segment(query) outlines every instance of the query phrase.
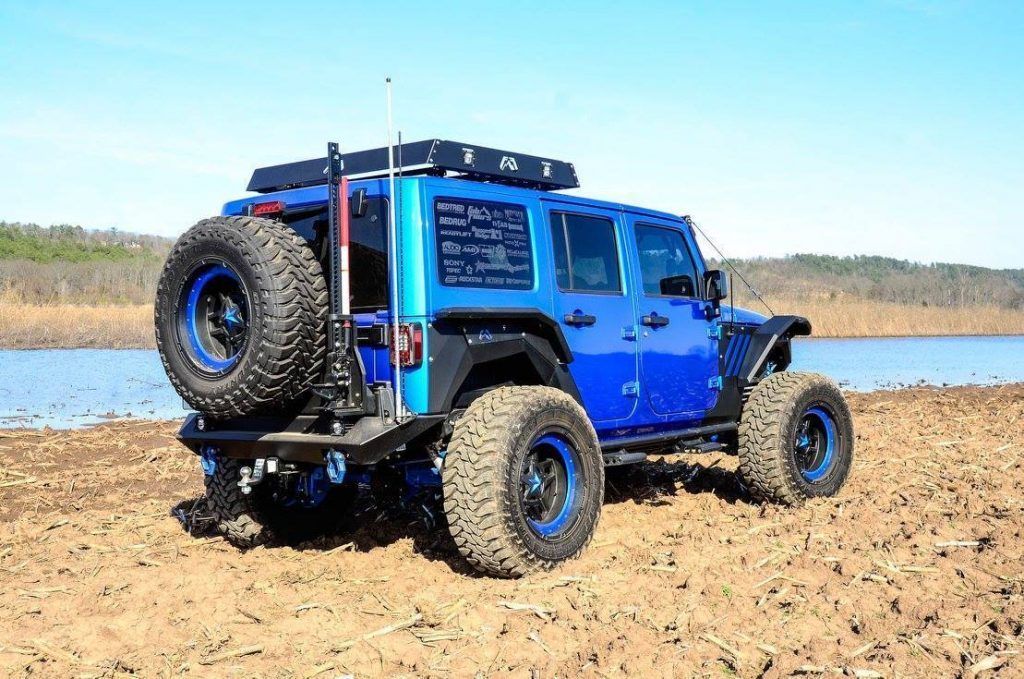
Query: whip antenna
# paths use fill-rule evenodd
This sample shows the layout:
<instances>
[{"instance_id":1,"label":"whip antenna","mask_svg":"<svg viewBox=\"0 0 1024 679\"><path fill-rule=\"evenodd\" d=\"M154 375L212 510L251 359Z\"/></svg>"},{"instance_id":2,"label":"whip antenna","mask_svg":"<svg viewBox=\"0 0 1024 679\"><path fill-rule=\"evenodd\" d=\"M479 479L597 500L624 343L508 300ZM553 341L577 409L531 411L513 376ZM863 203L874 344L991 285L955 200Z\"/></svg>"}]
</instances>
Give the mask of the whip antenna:
<instances>
[{"instance_id":1,"label":"whip antenna","mask_svg":"<svg viewBox=\"0 0 1024 679\"><path fill-rule=\"evenodd\" d=\"M707 241L727 266L737 275L747 288L755 297L759 301L764 305L771 315L775 315L774 311L761 295L747 280L743 275L724 254L710 238L696 223L689 215L684 215L682 218L689 226L699 232L703 238Z\"/></svg>"},{"instance_id":2,"label":"whip antenna","mask_svg":"<svg viewBox=\"0 0 1024 679\"><path fill-rule=\"evenodd\" d=\"M400 421L406 412L402 395L400 340L401 336L400 321L399 260L396 215L395 170L394 149L392 137L393 124L392 117L392 78L386 77L387 136L389 195L389 232L391 273L392 335L394 366L395 422Z\"/></svg>"}]
</instances>

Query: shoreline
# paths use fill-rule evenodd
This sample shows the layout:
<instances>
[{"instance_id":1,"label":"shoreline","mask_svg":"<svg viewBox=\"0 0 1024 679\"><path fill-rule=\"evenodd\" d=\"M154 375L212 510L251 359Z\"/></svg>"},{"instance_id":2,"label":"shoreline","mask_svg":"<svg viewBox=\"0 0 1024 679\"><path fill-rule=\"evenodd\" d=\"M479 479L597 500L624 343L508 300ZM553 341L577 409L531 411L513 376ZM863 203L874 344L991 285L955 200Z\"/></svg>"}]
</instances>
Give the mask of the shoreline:
<instances>
[{"instance_id":1,"label":"shoreline","mask_svg":"<svg viewBox=\"0 0 1024 679\"><path fill-rule=\"evenodd\" d=\"M179 426L186 413L191 411L186 411L179 417L174 418L162 417L140 417L110 413L96 416L100 421L65 427L45 425L41 426L14 426L0 417L0 440L6 435L41 433L54 434L64 433L70 435L76 433L108 427L112 428L156 426ZM990 384L965 384L944 386L936 384L913 384L863 391L850 390L840 387L848 399L877 399L889 397L912 397L941 392L951 397L1007 390L1024 390L1024 379ZM33 415L18 416L27 421L33 419ZM11 421L16 418L5 418Z\"/></svg>"},{"instance_id":2,"label":"shoreline","mask_svg":"<svg viewBox=\"0 0 1024 679\"><path fill-rule=\"evenodd\" d=\"M944 309L909 307L880 303L838 303L825 306L812 302L797 303L791 302L777 306L777 313L802 315L810 319L813 330L808 339L849 339L1007 337L1024 336L1024 312L988 308ZM37 349L155 349L152 304L112 305L61 304L45 305L0 301L0 350Z\"/></svg>"}]
</instances>

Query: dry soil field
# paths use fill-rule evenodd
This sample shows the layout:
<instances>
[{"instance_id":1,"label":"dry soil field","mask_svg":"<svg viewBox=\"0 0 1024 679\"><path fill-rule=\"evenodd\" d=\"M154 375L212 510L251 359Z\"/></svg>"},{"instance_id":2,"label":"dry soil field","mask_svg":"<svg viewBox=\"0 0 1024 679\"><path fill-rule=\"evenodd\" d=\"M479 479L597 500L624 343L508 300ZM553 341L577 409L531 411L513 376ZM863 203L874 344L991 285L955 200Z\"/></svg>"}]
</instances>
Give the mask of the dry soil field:
<instances>
[{"instance_id":1,"label":"dry soil field","mask_svg":"<svg viewBox=\"0 0 1024 679\"><path fill-rule=\"evenodd\" d=\"M750 504L732 474L734 459L716 454L652 462L611 483L597 538L582 558L554 572L512 582L478 577L461 566L442 529L429 531L422 511L387 511L365 502L350 531L313 544L238 552L214 535L190 536L170 513L175 506L190 507L201 491L197 461L172 441L173 424L118 423L80 432L0 432L0 673L6 676L446 676L600 677L633 676L856 676L861 677L1024 676L1024 385L985 389L919 390L851 396L858 426L857 459L850 483L840 497L792 510Z\"/></svg>"}]
</instances>

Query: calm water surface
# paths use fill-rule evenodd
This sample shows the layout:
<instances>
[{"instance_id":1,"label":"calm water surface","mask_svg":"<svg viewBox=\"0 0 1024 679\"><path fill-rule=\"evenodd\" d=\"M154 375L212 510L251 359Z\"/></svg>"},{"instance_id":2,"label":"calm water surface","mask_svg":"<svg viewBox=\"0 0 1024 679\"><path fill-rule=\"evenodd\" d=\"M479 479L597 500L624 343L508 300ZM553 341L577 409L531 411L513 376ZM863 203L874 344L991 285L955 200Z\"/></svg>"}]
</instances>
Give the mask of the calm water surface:
<instances>
[{"instance_id":1,"label":"calm water surface","mask_svg":"<svg viewBox=\"0 0 1024 679\"><path fill-rule=\"evenodd\" d=\"M168 382L155 351L146 350L0 350L0 427L79 427L117 417L168 419L181 417L186 409ZM820 371L833 377L847 390L867 391L925 384L938 385L991 384L1024 381L1024 337L957 337L949 338L839 339L802 339L794 343L794 370Z\"/></svg>"}]
</instances>

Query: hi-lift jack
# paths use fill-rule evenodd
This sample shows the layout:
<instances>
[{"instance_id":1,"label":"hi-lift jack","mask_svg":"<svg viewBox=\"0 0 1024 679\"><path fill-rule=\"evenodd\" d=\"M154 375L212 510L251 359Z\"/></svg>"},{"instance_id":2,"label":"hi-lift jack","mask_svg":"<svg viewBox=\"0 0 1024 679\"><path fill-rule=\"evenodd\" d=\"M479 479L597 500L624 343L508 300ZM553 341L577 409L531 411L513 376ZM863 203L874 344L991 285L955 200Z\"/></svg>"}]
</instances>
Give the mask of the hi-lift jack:
<instances>
[{"instance_id":1,"label":"hi-lift jack","mask_svg":"<svg viewBox=\"0 0 1024 679\"><path fill-rule=\"evenodd\" d=\"M327 178L328 182L328 224L327 235L329 254L329 273L328 278L329 310L327 332L327 358L324 382L313 387L324 402L319 409L336 417L332 425L332 433L341 434L344 430L340 418L349 415L364 415L364 373L358 353L355 317L350 313L349 256L351 214L348 179L342 175L343 163L338 144L330 141L328 148Z\"/></svg>"}]
</instances>

